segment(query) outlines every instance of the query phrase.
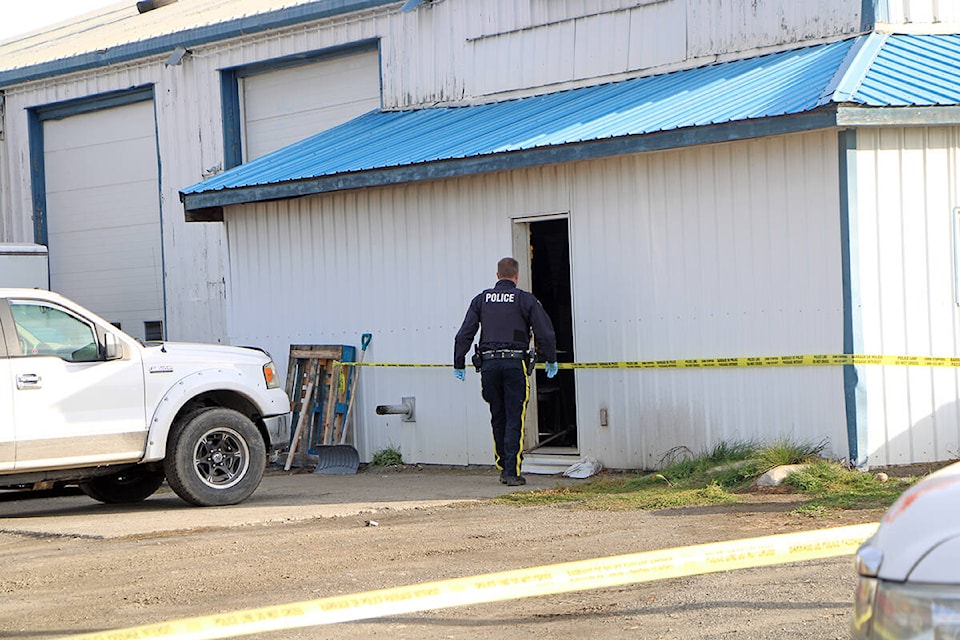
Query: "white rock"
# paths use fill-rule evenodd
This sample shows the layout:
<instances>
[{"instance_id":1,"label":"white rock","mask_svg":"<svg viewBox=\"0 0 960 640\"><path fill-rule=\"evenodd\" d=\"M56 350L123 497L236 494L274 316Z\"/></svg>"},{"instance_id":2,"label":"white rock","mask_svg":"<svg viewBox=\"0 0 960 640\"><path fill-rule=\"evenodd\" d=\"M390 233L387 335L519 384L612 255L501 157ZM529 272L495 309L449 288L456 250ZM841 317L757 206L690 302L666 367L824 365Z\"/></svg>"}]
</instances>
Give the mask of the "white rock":
<instances>
[{"instance_id":1,"label":"white rock","mask_svg":"<svg viewBox=\"0 0 960 640\"><path fill-rule=\"evenodd\" d=\"M795 464L793 465L784 465L776 467L768 471L759 477L756 482L757 486L766 487L780 486L789 474L802 470L808 466L805 464Z\"/></svg>"}]
</instances>

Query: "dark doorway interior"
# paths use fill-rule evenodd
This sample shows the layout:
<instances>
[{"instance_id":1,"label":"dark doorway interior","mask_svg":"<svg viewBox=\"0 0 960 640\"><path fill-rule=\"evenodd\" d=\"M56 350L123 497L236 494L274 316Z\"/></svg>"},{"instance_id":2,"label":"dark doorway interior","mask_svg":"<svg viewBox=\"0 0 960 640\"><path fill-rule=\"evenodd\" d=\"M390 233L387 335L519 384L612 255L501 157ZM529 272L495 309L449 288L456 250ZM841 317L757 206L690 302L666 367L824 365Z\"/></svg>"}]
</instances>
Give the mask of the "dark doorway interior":
<instances>
[{"instance_id":1,"label":"dark doorway interior","mask_svg":"<svg viewBox=\"0 0 960 640\"><path fill-rule=\"evenodd\" d=\"M540 301L552 320L557 335L558 363L575 362L574 348L568 224L566 218L529 223L531 258L531 291ZM561 447L577 447L575 376L573 369L561 369L553 379L547 379L544 370L536 370L538 430L537 446L546 448Z\"/></svg>"}]
</instances>

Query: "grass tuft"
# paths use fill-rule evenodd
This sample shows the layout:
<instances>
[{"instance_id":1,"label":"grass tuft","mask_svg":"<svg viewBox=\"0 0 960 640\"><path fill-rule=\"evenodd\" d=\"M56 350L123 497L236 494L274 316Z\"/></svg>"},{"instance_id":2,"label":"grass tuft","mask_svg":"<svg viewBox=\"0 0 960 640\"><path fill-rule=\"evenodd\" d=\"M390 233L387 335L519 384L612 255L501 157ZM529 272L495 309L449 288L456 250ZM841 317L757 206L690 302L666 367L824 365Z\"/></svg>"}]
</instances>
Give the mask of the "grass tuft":
<instances>
[{"instance_id":1,"label":"grass tuft","mask_svg":"<svg viewBox=\"0 0 960 640\"><path fill-rule=\"evenodd\" d=\"M662 460L668 463L657 472L646 474L619 474L604 472L586 482L546 490L514 492L495 499L497 503L524 506L562 504L577 508L611 511L660 509L679 507L720 505L740 502L745 491L750 491L757 477L776 466L805 463L806 468L790 475L784 483L785 489L804 495L807 500L793 512L810 517L829 517L842 510L885 509L918 478L892 478L882 483L872 474L848 469L839 463L819 458L827 443L795 443L783 439L766 445L740 441L719 443L711 450L695 455L685 447L678 447L668 452Z\"/></svg>"},{"instance_id":2,"label":"grass tuft","mask_svg":"<svg viewBox=\"0 0 960 640\"><path fill-rule=\"evenodd\" d=\"M916 477L890 478L885 482L881 482L872 474L849 470L834 462L823 460L816 460L805 469L794 473L787 477L784 484L810 496L810 501L803 506L807 509L844 510L859 509L886 509L906 489L917 481Z\"/></svg>"},{"instance_id":3,"label":"grass tuft","mask_svg":"<svg viewBox=\"0 0 960 640\"><path fill-rule=\"evenodd\" d=\"M403 465L402 455L399 449L394 446L390 446L374 453L371 461L373 465L384 467L389 466Z\"/></svg>"},{"instance_id":4,"label":"grass tuft","mask_svg":"<svg viewBox=\"0 0 960 640\"><path fill-rule=\"evenodd\" d=\"M819 459L826 446L826 440L817 444L805 443L794 443L781 439L764 448L759 451L759 458L765 468L764 472L777 466L803 464Z\"/></svg>"}]
</instances>

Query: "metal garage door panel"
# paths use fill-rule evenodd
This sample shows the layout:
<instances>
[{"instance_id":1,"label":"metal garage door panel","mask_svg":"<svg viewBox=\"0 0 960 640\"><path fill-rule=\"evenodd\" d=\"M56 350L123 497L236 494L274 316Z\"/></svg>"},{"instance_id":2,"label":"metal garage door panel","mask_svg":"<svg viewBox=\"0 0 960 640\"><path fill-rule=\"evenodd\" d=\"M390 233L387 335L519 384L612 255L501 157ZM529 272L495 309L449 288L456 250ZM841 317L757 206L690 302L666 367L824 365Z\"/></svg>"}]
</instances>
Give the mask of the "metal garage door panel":
<instances>
[{"instance_id":1,"label":"metal garage door panel","mask_svg":"<svg viewBox=\"0 0 960 640\"><path fill-rule=\"evenodd\" d=\"M145 338L144 322L163 321L163 274L157 151L153 102L147 101L44 122L44 153L51 288L81 302L136 337Z\"/></svg>"},{"instance_id":2,"label":"metal garage door panel","mask_svg":"<svg viewBox=\"0 0 960 640\"><path fill-rule=\"evenodd\" d=\"M295 67L253 75L242 79L242 102L244 125L243 145L245 160L250 160L351 119L381 106L379 56L377 50L334 58Z\"/></svg>"}]
</instances>

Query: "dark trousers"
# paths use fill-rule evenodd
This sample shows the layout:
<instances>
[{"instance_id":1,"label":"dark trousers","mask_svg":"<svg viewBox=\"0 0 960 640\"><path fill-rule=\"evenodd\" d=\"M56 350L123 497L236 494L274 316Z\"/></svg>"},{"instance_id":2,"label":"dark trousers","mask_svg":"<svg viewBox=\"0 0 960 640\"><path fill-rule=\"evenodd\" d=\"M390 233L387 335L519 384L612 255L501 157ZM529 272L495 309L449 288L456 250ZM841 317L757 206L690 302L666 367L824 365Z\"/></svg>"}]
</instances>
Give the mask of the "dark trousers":
<instances>
[{"instance_id":1,"label":"dark trousers","mask_svg":"<svg viewBox=\"0 0 960 640\"><path fill-rule=\"evenodd\" d=\"M482 392L483 399L489 404L495 449L495 460L497 468L502 470L505 476L520 476L521 458L521 448L523 440L525 412L529 394L529 382L525 368L525 362L520 359L492 359L483 361L481 370Z\"/></svg>"}]
</instances>

